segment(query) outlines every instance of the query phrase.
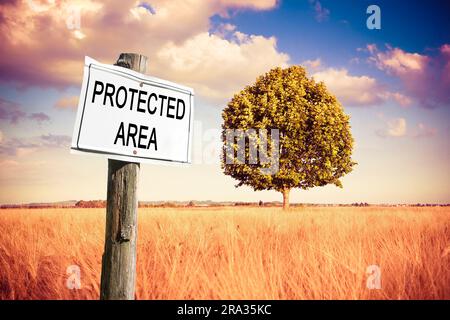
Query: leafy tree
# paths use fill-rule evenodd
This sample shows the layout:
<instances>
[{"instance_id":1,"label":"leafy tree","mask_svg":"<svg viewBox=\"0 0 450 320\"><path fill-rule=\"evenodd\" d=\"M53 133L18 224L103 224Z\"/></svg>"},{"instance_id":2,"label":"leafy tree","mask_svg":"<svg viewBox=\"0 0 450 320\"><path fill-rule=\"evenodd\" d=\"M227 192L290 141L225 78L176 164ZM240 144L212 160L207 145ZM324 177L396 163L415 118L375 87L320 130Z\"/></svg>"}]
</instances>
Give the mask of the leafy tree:
<instances>
[{"instance_id":1,"label":"leafy tree","mask_svg":"<svg viewBox=\"0 0 450 320\"><path fill-rule=\"evenodd\" d=\"M276 68L259 77L253 85L247 86L233 97L223 111L222 139L224 146L222 165L225 174L239 180L236 186L249 185L255 190L275 190L283 193L283 208L289 208L289 193L292 188L306 189L331 184L342 187L340 178L351 171L356 163L351 160L353 141L350 129L349 116L345 114L343 108L336 98L330 93L322 82L318 83L308 77L304 68L299 66L292 66L286 69ZM265 166L261 161L252 164L248 161L227 163L226 158L226 129L248 130L253 129L279 129L279 170L273 174L264 173L259 169ZM239 146L238 141L233 138L231 146L235 152ZM249 143L245 143L246 161L249 156Z\"/></svg>"}]
</instances>

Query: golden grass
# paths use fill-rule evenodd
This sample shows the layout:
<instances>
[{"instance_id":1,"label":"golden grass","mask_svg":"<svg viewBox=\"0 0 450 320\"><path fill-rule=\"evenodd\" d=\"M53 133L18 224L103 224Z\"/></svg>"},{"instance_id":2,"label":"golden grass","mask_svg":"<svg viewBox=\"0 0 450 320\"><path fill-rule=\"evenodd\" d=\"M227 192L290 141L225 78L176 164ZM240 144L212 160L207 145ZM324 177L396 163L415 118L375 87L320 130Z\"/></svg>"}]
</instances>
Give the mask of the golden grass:
<instances>
[{"instance_id":1,"label":"golden grass","mask_svg":"<svg viewBox=\"0 0 450 320\"><path fill-rule=\"evenodd\" d=\"M277 208L230 208L207 208L166 209L158 208L139 209L137 299L450 299L450 208L298 208L286 213ZM104 235L104 209L0 209L0 299L97 299L99 295L99 284ZM366 286L366 267L374 264L381 267L381 290L369 290ZM81 290L69 290L66 286L66 267L77 264L81 269Z\"/></svg>"}]
</instances>

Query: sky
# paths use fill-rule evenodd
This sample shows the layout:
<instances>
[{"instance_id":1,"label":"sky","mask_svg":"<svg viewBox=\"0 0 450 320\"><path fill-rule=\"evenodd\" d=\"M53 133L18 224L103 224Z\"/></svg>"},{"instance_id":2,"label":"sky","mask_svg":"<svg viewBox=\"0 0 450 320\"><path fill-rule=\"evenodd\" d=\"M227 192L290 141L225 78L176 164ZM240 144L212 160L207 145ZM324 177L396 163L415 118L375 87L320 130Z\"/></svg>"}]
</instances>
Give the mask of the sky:
<instances>
[{"instance_id":1,"label":"sky","mask_svg":"<svg viewBox=\"0 0 450 320\"><path fill-rule=\"evenodd\" d=\"M219 162L221 111L233 95L273 67L304 66L311 77L324 83L339 100L349 116L355 143L353 158L359 164L342 179L343 189L333 186L291 191L291 201L309 203L450 203L450 33L450 1L428 1L300 0L296 1L250 0L97 1L93 0L66 1L8 0L0 3L0 126L0 203L23 203L106 198L107 159L103 157L70 154L70 144L82 81L84 57L89 56L103 63L113 64L121 52L134 52L149 56L148 74L192 87L196 91L195 106L193 164L189 166L141 165L138 198L143 201L177 200L254 201L281 201L281 195L273 191L254 191L248 187L235 188L237 181L223 174ZM373 3L380 8L381 29L368 29L366 22L370 15L365 11Z\"/></svg>"}]
</instances>

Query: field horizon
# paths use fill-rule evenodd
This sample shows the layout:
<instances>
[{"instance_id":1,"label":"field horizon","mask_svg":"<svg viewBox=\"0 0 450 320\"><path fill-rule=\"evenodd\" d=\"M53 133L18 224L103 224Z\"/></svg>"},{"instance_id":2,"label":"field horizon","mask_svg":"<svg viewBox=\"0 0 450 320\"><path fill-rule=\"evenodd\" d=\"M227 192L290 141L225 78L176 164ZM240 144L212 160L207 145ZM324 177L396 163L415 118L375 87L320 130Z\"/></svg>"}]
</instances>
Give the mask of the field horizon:
<instances>
[{"instance_id":1,"label":"field horizon","mask_svg":"<svg viewBox=\"0 0 450 320\"><path fill-rule=\"evenodd\" d=\"M208 200L162 200L156 201L138 200L138 208L155 208L178 207L266 207L282 207L282 201L230 201ZM29 208L27 209L52 208L106 208L106 199L94 199L92 200L69 200L44 202L0 203L0 209ZM321 203L315 202L290 202L290 207L381 207L449 207L450 203L432 202L425 202L371 203L364 201L341 203L325 202Z\"/></svg>"}]
</instances>

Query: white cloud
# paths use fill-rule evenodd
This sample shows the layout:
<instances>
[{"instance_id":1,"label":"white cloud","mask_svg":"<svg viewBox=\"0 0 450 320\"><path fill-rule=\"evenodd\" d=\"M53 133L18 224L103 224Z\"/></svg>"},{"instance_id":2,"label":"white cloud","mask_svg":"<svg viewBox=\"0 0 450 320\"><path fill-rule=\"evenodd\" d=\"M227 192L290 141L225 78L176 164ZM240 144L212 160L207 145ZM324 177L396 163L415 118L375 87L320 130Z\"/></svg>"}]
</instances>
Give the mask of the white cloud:
<instances>
[{"instance_id":1,"label":"white cloud","mask_svg":"<svg viewBox=\"0 0 450 320\"><path fill-rule=\"evenodd\" d=\"M269 10L277 6L277 0L213 0L209 1L199 0L156 0L146 3L134 0L110 1L107 5L101 1L93 0L81 0L75 3L81 14L80 29L72 30L66 27L67 13L65 9L72 2L64 1L57 5L50 3L36 11L25 2L13 2L7 6L0 6L0 15L9 18L0 20L0 38L3 54L9 57L8 61L0 62L0 81L16 82L21 85L32 85L62 87L81 84L84 55L89 55L104 63L113 63L120 52L137 52L148 56L149 60L148 72L155 76L192 85L197 92L210 98L223 99L273 66L285 64L290 58L277 50L275 38L241 33L232 24L225 24L222 30L213 31L210 18L215 15L227 16L235 10ZM73 105L72 101L59 101L58 106L63 107ZM24 59L24 53L34 58Z\"/></svg>"},{"instance_id":2,"label":"white cloud","mask_svg":"<svg viewBox=\"0 0 450 320\"><path fill-rule=\"evenodd\" d=\"M255 10L267 10L272 9L277 6L277 5L279 1L277 0L219 0L219 5L223 8L247 8Z\"/></svg>"},{"instance_id":3,"label":"white cloud","mask_svg":"<svg viewBox=\"0 0 450 320\"><path fill-rule=\"evenodd\" d=\"M347 70L343 68L339 69L331 68L313 74L313 77L318 81L323 81L327 86L343 103L347 103L351 105L372 105L381 102L381 99L378 93L380 89L375 79L367 76L353 76L349 74Z\"/></svg>"},{"instance_id":4,"label":"white cloud","mask_svg":"<svg viewBox=\"0 0 450 320\"><path fill-rule=\"evenodd\" d=\"M366 46L368 50L372 55L368 60L374 62L380 70L384 70L398 75L404 74L413 71L419 71L423 70L428 62L429 58L427 56L421 55L417 53L409 53L402 50L398 48L391 48L389 46L386 52L380 52L375 44L370 44Z\"/></svg>"},{"instance_id":5,"label":"white cloud","mask_svg":"<svg viewBox=\"0 0 450 320\"><path fill-rule=\"evenodd\" d=\"M384 128L375 131L377 135L384 138L389 137L397 138L401 137L418 138L431 138L437 134L437 129L433 127L427 125L420 121L416 126L408 126L407 122L404 118L400 118L386 119L383 113L382 113L377 116L382 120Z\"/></svg>"},{"instance_id":6,"label":"white cloud","mask_svg":"<svg viewBox=\"0 0 450 320\"><path fill-rule=\"evenodd\" d=\"M406 133L407 128L406 121L404 118L397 118L399 119L395 119L388 122L388 126L387 133L389 136L396 137L400 137L405 135Z\"/></svg>"},{"instance_id":7,"label":"white cloud","mask_svg":"<svg viewBox=\"0 0 450 320\"><path fill-rule=\"evenodd\" d=\"M276 66L286 67L290 56L277 52L275 37L266 38L262 36L248 35L235 31L230 39L226 39L216 34L200 33L179 44L171 42L162 47L157 54L158 64L158 73L164 73L167 77L194 87L199 94L220 101L230 97L246 85L255 81L258 76Z\"/></svg>"},{"instance_id":8,"label":"white cloud","mask_svg":"<svg viewBox=\"0 0 450 320\"><path fill-rule=\"evenodd\" d=\"M322 66L322 62L320 58L317 58L313 60L306 60L301 63L301 65L305 66L310 72L316 70Z\"/></svg>"},{"instance_id":9,"label":"white cloud","mask_svg":"<svg viewBox=\"0 0 450 320\"><path fill-rule=\"evenodd\" d=\"M377 131L377 134L382 137L402 137L406 135L407 131L407 123L405 119L403 118L394 118L396 119L392 119L385 121L385 128L382 129Z\"/></svg>"},{"instance_id":10,"label":"white cloud","mask_svg":"<svg viewBox=\"0 0 450 320\"><path fill-rule=\"evenodd\" d=\"M410 104L410 100L405 96L397 92L390 92L377 82L375 78L366 75L356 76L349 74L348 70L344 68L339 69L333 68L328 68L317 72L312 75L316 81L323 81L330 90L343 104L347 104L351 106L364 106L377 105L382 103L389 99L393 99L402 106L407 106Z\"/></svg>"}]
</instances>

